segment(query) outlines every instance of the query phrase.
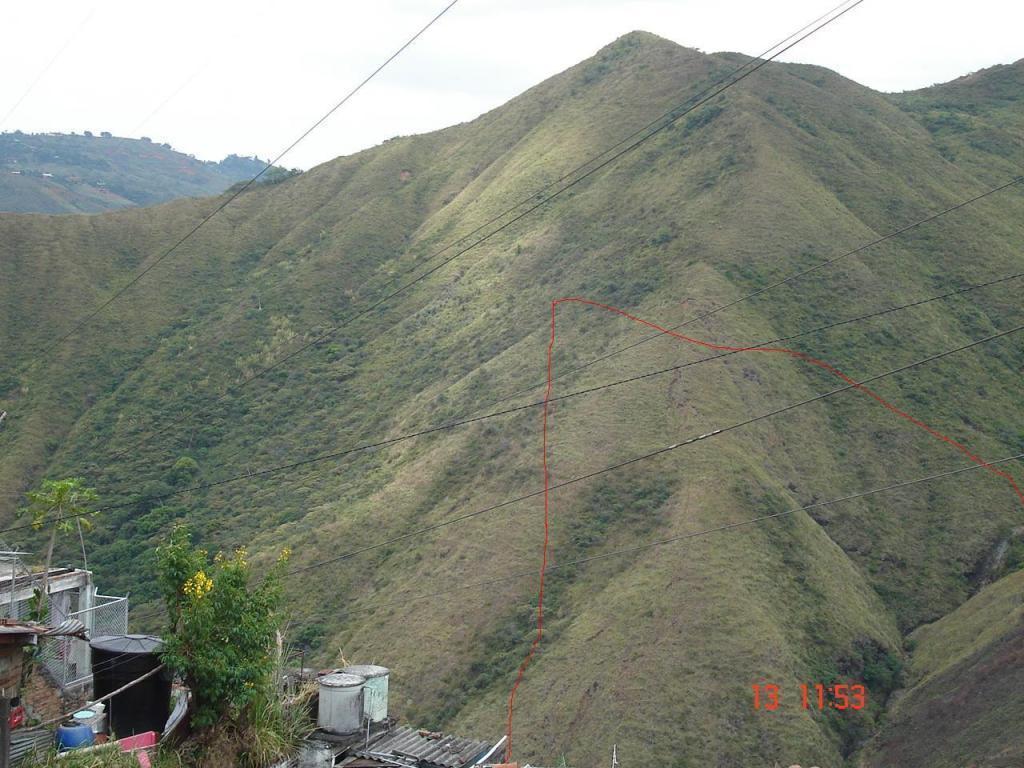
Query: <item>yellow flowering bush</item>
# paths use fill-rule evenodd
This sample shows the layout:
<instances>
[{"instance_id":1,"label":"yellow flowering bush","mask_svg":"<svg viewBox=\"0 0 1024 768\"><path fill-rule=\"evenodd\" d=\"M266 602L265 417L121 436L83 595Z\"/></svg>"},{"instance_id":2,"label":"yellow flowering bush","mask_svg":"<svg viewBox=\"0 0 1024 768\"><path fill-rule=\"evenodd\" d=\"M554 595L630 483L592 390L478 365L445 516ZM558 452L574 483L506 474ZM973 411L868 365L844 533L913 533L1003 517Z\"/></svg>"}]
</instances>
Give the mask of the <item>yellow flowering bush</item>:
<instances>
[{"instance_id":1,"label":"yellow flowering bush","mask_svg":"<svg viewBox=\"0 0 1024 768\"><path fill-rule=\"evenodd\" d=\"M198 600L212 590L213 586L213 582L211 578L207 576L203 570L198 570L195 575L187 580L183 586L184 594L194 600Z\"/></svg>"},{"instance_id":2,"label":"yellow flowering bush","mask_svg":"<svg viewBox=\"0 0 1024 768\"><path fill-rule=\"evenodd\" d=\"M172 531L169 541L157 550L160 580L172 625L163 654L163 661L183 678L192 691L195 705L194 726L200 730L225 722L243 722L263 691L270 685L274 662L273 652L280 623L281 578L287 557L284 553L262 582L253 585L247 550L238 547L230 557L218 552L211 560L206 551L192 546L187 528L179 526Z\"/></svg>"}]
</instances>

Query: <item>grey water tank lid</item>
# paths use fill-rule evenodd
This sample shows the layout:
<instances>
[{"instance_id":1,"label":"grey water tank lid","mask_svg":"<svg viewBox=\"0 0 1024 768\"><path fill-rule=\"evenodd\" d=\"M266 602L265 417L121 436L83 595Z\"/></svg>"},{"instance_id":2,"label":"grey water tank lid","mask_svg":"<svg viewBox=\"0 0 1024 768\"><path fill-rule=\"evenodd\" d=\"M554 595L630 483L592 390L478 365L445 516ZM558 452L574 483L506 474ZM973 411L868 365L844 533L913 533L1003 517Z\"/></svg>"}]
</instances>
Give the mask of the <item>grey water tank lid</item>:
<instances>
[{"instance_id":1,"label":"grey water tank lid","mask_svg":"<svg viewBox=\"0 0 1024 768\"><path fill-rule=\"evenodd\" d=\"M91 640L90 645L93 649L115 653L146 654L160 652L165 644L161 638L153 636L132 634L133 635L116 635L100 636Z\"/></svg>"},{"instance_id":2,"label":"grey water tank lid","mask_svg":"<svg viewBox=\"0 0 1024 768\"><path fill-rule=\"evenodd\" d=\"M343 673L361 676L368 679L389 675L389 669L378 665L352 665L342 669Z\"/></svg>"},{"instance_id":3,"label":"grey water tank lid","mask_svg":"<svg viewBox=\"0 0 1024 768\"><path fill-rule=\"evenodd\" d=\"M357 674L341 673L334 673L319 678L319 685L326 687L339 688L356 687L364 685L367 679Z\"/></svg>"}]
</instances>

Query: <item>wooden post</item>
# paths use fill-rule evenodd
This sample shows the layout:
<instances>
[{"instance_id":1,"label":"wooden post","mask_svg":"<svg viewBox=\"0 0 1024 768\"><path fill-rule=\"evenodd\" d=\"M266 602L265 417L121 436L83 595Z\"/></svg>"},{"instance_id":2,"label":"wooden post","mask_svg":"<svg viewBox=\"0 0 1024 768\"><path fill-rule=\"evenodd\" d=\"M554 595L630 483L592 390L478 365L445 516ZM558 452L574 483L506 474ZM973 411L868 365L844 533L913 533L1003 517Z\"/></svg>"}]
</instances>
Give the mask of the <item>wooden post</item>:
<instances>
[{"instance_id":1,"label":"wooden post","mask_svg":"<svg viewBox=\"0 0 1024 768\"><path fill-rule=\"evenodd\" d=\"M5 688L0 691L0 768L9 768L10 764L11 731L10 728L10 699L8 696L8 690Z\"/></svg>"}]
</instances>

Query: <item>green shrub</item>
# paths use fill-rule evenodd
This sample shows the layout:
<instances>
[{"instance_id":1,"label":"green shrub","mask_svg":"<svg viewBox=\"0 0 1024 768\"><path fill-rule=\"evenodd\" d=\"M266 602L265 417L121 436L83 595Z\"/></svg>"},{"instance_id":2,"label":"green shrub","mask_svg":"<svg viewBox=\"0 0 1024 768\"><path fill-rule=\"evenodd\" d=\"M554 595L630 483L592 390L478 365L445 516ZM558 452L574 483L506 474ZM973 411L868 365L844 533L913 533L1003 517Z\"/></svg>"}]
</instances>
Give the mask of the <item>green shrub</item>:
<instances>
[{"instance_id":1,"label":"green shrub","mask_svg":"<svg viewBox=\"0 0 1024 768\"><path fill-rule=\"evenodd\" d=\"M687 136L696 130L710 123L723 112L724 108L719 105L709 105L701 108L687 118L683 127L683 135Z\"/></svg>"},{"instance_id":2,"label":"green shrub","mask_svg":"<svg viewBox=\"0 0 1024 768\"><path fill-rule=\"evenodd\" d=\"M273 652L279 627L278 610L281 595L280 580L287 557L286 551L261 584L253 587L249 585L251 569L244 549L238 549L230 557L219 553L210 561L205 550L194 548L185 526L175 526L167 544L158 549L159 579L171 622L171 633L167 640L162 660L191 687L195 705L193 727L202 730L221 724L240 724L251 716L251 708L258 703L274 673L275 663Z\"/></svg>"},{"instance_id":3,"label":"green shrub","mask_svg":"<svg viewBox=\"0 0 1024 768\"><path fill-rule=\"evenodd\" d=\"M168 477L168 481L171 485L178 486L182 486L190 484L200 472L199 464L192 458L188 456L182 456L175 462L170 471Z\"/></svg>"}]
</instances>

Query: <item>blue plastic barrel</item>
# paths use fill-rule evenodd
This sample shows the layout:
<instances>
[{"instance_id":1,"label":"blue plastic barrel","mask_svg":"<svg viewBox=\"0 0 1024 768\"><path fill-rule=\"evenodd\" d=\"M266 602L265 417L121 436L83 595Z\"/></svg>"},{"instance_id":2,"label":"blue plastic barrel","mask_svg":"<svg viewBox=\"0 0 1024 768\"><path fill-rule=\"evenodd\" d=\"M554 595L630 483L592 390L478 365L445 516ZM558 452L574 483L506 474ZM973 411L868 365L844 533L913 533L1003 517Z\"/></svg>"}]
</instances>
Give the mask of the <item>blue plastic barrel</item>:
<instances>
[{"instance_id":1,"label":"blue plastic barrel","mask_svg":"<svg viewBox=\"0 0 1024 768\"><path fill-rule=\"evenodd\" d=\"M92 729L87 725L62 725L57 728L56 740L58 749L62 751L82 747L94 745L94 735Z\"/></svg>"}]
</instances>

